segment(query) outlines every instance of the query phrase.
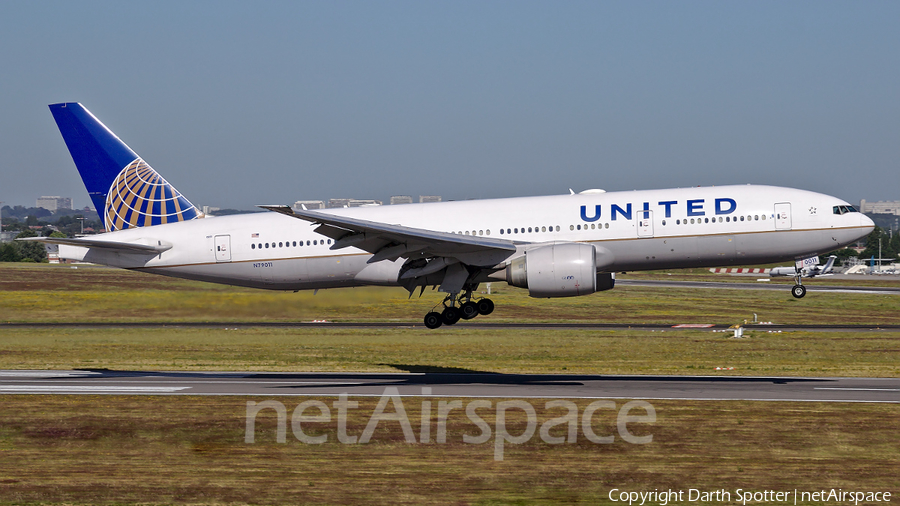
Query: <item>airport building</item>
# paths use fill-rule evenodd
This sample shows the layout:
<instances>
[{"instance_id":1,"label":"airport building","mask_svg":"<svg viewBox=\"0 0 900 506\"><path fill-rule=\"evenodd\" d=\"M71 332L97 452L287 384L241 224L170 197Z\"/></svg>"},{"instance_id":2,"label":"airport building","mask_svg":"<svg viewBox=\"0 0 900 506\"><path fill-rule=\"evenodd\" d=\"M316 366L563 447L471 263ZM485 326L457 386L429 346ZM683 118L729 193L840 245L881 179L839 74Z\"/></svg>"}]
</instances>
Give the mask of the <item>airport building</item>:
<instances>
[{"instance_id":1,"label":"airport building","mask_svg":"<svg viewBox=\"0 0 900 506\"><path fill-rule=\"evenodd\" d=\"M362 199L351 199L349 203L349 207L379 206L382 205L382 201L378 200Z\"/></svg>"},{"instance_id":2,"label":"airport building","mask_svg":"<svg viewBox=\"0 0 900 506\"><path fill-rule=\"evenodd\" d=\"M339 199L329 199L326 208L358 207L378 205L382 205L382 200L362 199L341 198Z\"/></svg>"},{"instance_id":3,"label":"airport building","mask_svg":"<svg viewBox=\"0 0 900 506\"><path fill-rule=\"evenodd\" d=\"M326 201L316 200L298 200L293 205L293 209L298 210L306 209L311 210L329 208L364 207L365 206L379 206L384 204L381 200L371 199L333 198ZM409 204L415 202L414 197L407 195L390 196L390 205ZM418 197L418 202L422 203L429 202L441 202L443 197L435 195L422 195Z\"/></svg>"},{"instance_id":4,"label":"airport building","mask_svg":"<svg viewBox=\"0 0 900 506\"><path fill-rule=\"evenodd\" d=\"M322 209L326 207L324 201L318 200L297 200L293 205L293 209L298 211L303 209L310 210Z\"/></svg>"},{"instance_id":5,"label":"airport building","mask_svg":"<svg viewBox=\"0 0 900 506\"><path fill-rule=\"evenodd\" d=\"M72 209L72 203L71 198L56 196L42 196L36 200L36 207L45 209L49 211L54 212L60 209Z\"/></svg>"},{"instance_id":6,"label":"airport building","mask_svg":"<svg viewBox=\"0 0 900 506\"><path fill-rule=\"evenodd\" d=\"M349 207L349 204L352 199L346 198L347 199L342 198L338 199L328 199L326 207L329 208L338 208Z\"/></svg>"},{"instance_id":7,"label":"airport building","mask_svg":"<svg viewBox=\"0 0 900 506\"><path fill-rule=\"evenodd\" d=\"M884 214L891 214L900 216L900 201L886 201L868 202L864 199L860 201L859 211L863 213Z\"/></svg>"},{"instance_id":8,"label":"airport building","mask_svg":"<svg viewBox=\"0 0 900 506\"><path fill-rule=\"evenodd\" d=\"M390 205L404 204L408 204L413 203L413 198L410 196L406 196L400 195L402 196L390 196Z\"/></svg>"}]
</instances>

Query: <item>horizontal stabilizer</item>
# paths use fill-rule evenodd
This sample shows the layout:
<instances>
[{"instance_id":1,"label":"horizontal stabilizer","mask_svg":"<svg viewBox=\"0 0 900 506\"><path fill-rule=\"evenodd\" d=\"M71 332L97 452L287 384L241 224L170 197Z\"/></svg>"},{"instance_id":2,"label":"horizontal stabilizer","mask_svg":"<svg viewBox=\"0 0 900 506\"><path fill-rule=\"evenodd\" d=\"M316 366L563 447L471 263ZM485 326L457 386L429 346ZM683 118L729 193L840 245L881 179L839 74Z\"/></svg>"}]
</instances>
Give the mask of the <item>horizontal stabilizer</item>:
<instances>
[{"instance_id":1,"label":"horizontal stabilizer","mask_svg":"<svg viewBox=\"0 0 900 506\"><path fill-rule=\"evenodd\" d=\"M18 239L16 240L25 241L39 242L47 244L51 244L75 246L89 248L97 248L128 253L140 253L156 255L172 248L172 244L162 241L150 239L138 239L139 242L124 242L94 239L90 238L73 238L35 237Z\"/></svg>"}]
</instances>

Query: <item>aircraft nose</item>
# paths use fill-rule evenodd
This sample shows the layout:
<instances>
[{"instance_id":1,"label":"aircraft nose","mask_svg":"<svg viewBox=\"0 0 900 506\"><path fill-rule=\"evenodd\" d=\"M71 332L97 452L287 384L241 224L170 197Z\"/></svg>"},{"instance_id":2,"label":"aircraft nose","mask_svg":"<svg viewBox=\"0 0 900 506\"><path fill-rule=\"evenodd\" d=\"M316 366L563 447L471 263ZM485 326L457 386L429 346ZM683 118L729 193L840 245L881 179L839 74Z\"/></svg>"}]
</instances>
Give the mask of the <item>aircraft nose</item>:
<instances>
[{"instance_id":1,"label":"aircraft nose","mask_svg":"<svg viewBox=\"0 0 900 506\"><path fill-rule=\"evenodd\" d=\"M870 233L874 230L875 226L874 221L864 214L860 213L860 225L866 229L866 234Z\"/></svg>"}]
</instances>

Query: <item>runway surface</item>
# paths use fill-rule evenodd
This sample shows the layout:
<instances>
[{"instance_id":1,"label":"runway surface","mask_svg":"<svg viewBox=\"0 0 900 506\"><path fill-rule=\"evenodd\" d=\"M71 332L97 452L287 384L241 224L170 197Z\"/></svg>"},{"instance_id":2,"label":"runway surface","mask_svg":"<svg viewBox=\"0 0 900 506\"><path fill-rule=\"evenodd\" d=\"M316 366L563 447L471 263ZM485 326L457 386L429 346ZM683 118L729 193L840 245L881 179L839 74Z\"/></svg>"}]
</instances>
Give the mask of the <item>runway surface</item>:
<instances>
[{"instance_id":1,"label":"runway surface","mask_svg":"<svg viewBox=\"0 0 900 506\"><path fill-rule=\"evenodd\" d=\"M713 376L629 376L507 374L480 372L448 372L439 368L418 367L428 371L400 373L263 373L241 372L187 372L84 370L58 371L0 370L0 394L234 395L239 396L335 396L346 393L351 396L380 396L387 387L396 387L403 396L501 398L568 398L793 401L900 403L900 378L824 378ZM417 366L407 366L407 370L415 371Z\"/></svg>"},{"instance_id":2,"label":"runway surface","mask_svg":"<svg viewBox=\"0 0 900 506\"><path fill-rule=\"evenodd\" d=\"M744 282L691 281L644 280L616 279L616 287L627 286L686 288L761 290L775 290L789 293L793 284L773 283L767 281L750 283ZM815 280L807 280L803 283L808 292L829 292L863 294L900 295L900 287L838 285L816 284ZM755 275L760 279L768 279L761 275Z\"/></svg>"}]
</instances>

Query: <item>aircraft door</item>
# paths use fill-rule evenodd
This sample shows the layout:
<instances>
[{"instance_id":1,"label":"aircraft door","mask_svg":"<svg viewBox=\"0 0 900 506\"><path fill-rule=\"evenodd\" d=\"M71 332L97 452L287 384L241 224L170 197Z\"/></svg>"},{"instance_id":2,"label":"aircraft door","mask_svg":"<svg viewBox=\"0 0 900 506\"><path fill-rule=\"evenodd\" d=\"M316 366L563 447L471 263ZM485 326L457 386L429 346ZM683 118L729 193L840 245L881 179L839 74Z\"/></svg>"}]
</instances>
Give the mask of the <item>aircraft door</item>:
<instances>
[{"instance_id":1,"label":"aircraft door","mask_svg":"<svg viewBox=\"0 0 900 506\"><path fill-rule=\"evenodd\" d=\"M217 235L214 239L215 252L216 262L231 262L230 245L230 235Z\"/></svg>"},{"instance_id":2,"label":"aircraft door","mask_svg":"<svg viewBox=\"0 0 900 506\"><path fill-rule=\"evenodd\" d=\"M652 215L652 211L648 210L639 210L637 213L637 233L639 238L651 238L654 236L654 232Z\"/></svg>"},{"instance_id":3,"label":"aircraft door","mask_svg":"<svg viewBox=\"0 0 900 506\"><path fill-rule=\"evenodd\" d=\"M789 230L792 228L791 211L791 203L775 203L775 226L776 230Z\"/></svg>"}]
</instances>

